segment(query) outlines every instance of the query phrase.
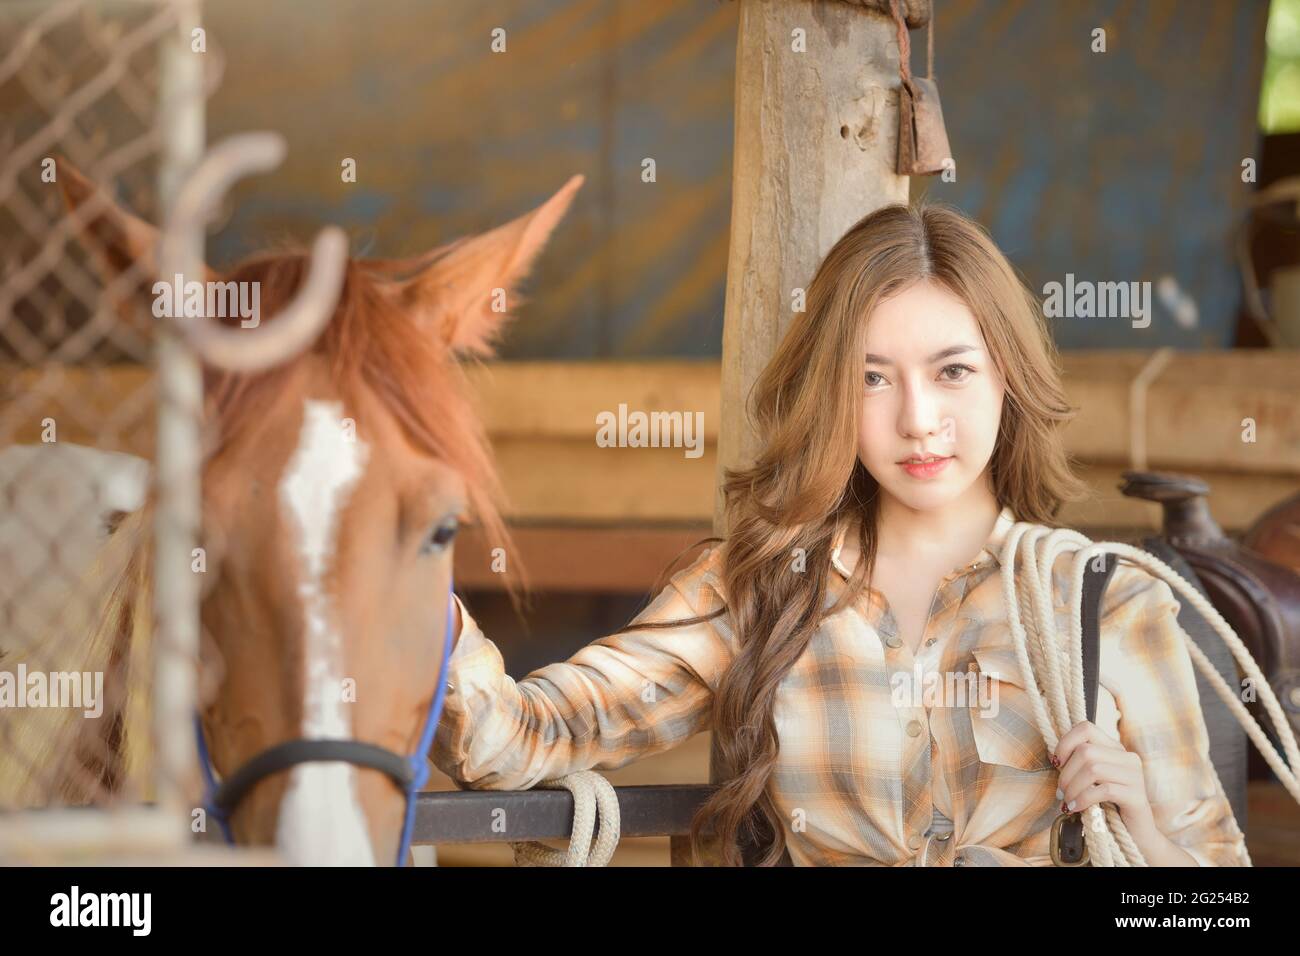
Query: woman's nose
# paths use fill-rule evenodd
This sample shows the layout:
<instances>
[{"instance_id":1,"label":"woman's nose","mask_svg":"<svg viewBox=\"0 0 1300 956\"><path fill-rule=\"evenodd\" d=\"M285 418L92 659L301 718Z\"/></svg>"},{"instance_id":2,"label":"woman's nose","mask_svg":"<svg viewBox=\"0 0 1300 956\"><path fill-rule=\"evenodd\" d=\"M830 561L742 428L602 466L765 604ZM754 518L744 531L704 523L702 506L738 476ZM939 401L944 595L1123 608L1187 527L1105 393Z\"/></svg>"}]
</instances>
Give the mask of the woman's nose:
<instances>
[{"instance_id":1,"label":"woman's nose","mask_svg":"<svg viewBox=\"0 0 1300 956\"><path fill-rule=\"evenodd\" d=\"M904 389L899 425L900 434L909 437L923 437L937 434L944 426L945 417L942 412L941 404L937 397L922 386L911 385Z\"/></svg>"}]
</instances>

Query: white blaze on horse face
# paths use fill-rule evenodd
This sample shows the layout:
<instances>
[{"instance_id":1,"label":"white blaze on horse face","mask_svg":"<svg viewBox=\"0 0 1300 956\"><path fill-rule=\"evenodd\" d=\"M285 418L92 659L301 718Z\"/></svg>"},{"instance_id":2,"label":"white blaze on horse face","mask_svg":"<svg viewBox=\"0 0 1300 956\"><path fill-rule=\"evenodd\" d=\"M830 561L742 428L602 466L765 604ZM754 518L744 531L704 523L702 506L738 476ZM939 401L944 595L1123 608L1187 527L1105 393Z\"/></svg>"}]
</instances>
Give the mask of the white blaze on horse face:
<instances>
[{"instance_id":1,"label":"white blaze on horse face","mask_svg":"<svg viewBox=\"0 0 1300 956\"><path fill-rule=\"evenodd\" d=\"M280 503L295 527L300 561L300 593L303 603L305 676L302 735L303 739L351 738L351 719L341 694L344 666L342 641L331 613L331 599L325 588L325 575L335 551L339 517L351 491L364 471L368 447L344 431L341 403L306 400L299 443L279 484ZM357 795L355 766L341 762L302 763L294 768L279 813L276 845L290 862L302 865L375 865L367 824Z\"/></svg>"}]
</instances>

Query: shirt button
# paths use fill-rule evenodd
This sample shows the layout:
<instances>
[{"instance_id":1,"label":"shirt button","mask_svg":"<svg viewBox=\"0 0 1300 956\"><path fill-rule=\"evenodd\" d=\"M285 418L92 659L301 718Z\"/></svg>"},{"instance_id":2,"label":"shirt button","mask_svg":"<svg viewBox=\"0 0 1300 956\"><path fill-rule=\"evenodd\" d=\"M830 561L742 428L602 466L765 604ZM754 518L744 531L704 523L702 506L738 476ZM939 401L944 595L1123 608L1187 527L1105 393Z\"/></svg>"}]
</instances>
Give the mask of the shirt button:
<instances>
[{"instance_id":1,"label":"shirt button","mask_svg":"<svg viewBox=\"0 0 1300 956\"><path fill-rule=\"evenodd\" d=\"M906 727L906 731L909 736L914 737L919 736L922 731L922 726L920 722L916 720L910 720Z\"/></svg>"},{"instance_id":2,"label":"shirt button","mask_svg":"<svg viewBox=\"0 0 1300 956\"><path fill-rule=\"evenodd\" d=\"M960 854L955 857L953 862L953 866L964 866L966 862L963 856L962 857Z\"/></svg>"},{"instance_id":3,"label":"shirt button","mask_svg":"<svg viewBox=\"0 0 1300 956\"><path fill-rule=\"evenodd\" d=\"M935 838L940 842L947 841L951 837L951 833L940 833Z\"/></svg>"},{"instance_id":4,"label":"shirt button","mask_svg":"<svg viewBox=\"0 0 1300 956\"><path fill-rule=\"evenodd\" d=\"M908 843L909 849L916 850L921 847L923 840L920 835L914 835L909 838Z\"/></svg>"},{"instance_id":5,"label":"shirt button","mask_svg":"<svg viewBox=\"0 0 1300 956\"><path fill-rule=\"evenodd\" d=\"M903 644L902 640L896 636L891 636L884 641L889 648L898 648Z\"/></svg>"},{"instance_id":6,"label":"shirt button","mask_svg":"<svg viewBox=\"0 0 1300 956\"><path fill-rule=\"evenodd\" d=\"M937 639L932 637L926 641L926 646L930 646L936 643Z\"/></svg>"}]
</instances>

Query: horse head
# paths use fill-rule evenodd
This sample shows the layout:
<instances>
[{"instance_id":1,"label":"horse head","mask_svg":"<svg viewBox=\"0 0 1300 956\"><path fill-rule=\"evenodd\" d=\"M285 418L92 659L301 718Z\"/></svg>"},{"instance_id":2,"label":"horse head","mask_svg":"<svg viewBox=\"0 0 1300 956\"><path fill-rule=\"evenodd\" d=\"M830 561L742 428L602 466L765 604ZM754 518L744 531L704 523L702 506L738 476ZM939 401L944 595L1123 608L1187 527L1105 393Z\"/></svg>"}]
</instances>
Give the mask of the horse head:
<instances>
[{"instance_id":1,"label":"horse head","mask_svg":"<svg viewBox=\"0 0 1300 956\"><path fill-rule=\"evenodd\" d=\"M454 536L463 521L476 520L491 541L509 541L499 510L502 496L488 441L472 405L462 360L489 358L519 297L517 289L583 182L577 175L542 205L513 221L405 260L349 258L333 314L310 345L272 367L250 372L205 365L200 679L202 732L216 773L226 778L257 756L293 740L352 740L402 756L415 752L437 688L447 633ZM124 317L166 313L177 323L218 323L227 332L256 337L271 328L305 283L311 257L303 251L263 253L177 289L172 276L158 276L159 231L119 206L65 162L56 173L69 208L81 211L83 242L94 253ZM316 758L261 774L228 815L229 832L239 844L274 846L294 864L366 864L394 861L406 811L405 793L391 774L373 766ZM213 288L219 301L257 302L261 315L173 316L171 307Z\"/></svg>"}]
</instances>

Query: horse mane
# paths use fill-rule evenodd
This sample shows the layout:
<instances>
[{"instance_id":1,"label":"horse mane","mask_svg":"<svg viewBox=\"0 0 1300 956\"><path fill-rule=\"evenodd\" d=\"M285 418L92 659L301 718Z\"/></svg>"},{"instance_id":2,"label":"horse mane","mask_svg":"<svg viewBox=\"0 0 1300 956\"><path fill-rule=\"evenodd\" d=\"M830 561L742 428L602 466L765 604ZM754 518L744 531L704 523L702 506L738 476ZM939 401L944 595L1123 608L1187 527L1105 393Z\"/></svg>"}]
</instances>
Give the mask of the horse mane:
<instances>
[{"instance_id":1,"label":"horse mane","mask_svg":"<svg viewBox=\"0 0 1300 956\"><path fill-rule=\"evenodd\" d=\"M99 802L105 798L152 799L149 759L151 732L147 690L151 681L153 489L144 506L121 520L81 584L77 596L92 595L94 600L69 601L69 611L50 638L35 645L42 670L104 671L105 708L99 720L86 720L78 709L25 708L8 719L9 752L0 754L0 808ZM500 514L504 494L487 436L470 400L471 390L462 362L478 359L451 357L438 330L406 313L397 294L403 278L434 263L458 242L413 259L349 259L335 315L309 351L273 369L250 375L205 368L204 459L212 456L267 408L297 366L315 353L327 359L334 382L345 398L367 391L377 397L416 447L448 464L463 476L472 512L489 544L515 554L513 540ZM248 258L222 277L227 281L258 281L262 312L269 322L294 295L305 277L309 258L305 250L294 248ZM516 559L503 579L516 613L522 612L521 591L527 592L526 571ZM49 661L49 649L72 659ZM233 325L237 316L220 320Z\"/></svg>"}]
</instances>

